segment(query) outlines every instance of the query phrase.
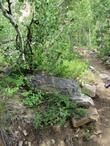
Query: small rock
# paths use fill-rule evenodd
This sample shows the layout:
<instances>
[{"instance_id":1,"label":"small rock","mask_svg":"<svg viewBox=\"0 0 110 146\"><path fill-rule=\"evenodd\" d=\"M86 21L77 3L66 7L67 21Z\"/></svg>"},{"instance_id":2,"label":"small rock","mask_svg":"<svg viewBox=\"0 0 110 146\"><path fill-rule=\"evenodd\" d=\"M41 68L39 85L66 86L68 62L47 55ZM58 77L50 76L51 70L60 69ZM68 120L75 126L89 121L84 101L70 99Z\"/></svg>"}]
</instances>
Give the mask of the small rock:
<instances>
[{"instance_id":1,"label":"small rock","mask_svg":"<svg viewBox=\"0 0 110 146\"><path fill-rule=\"evenodd\" d=\"M19 141L19 142L18 146L23 146L23 141Z\"/></svg>"},{"instance_id":2,"label":"small rock","mask_svg":"<svg viewBox=\"0 0 110 146\"><path fill-rule=\"evenodd\" d=\"M102 73L104 74L101 74L99 75L102 80L106 81L110 80L110 76L106 74Z\"/></svg>"},{"instance_id":3,"label":"small rock","mask_svg":"<svg viewBox=\"0 0 110 146\"><path fill-rule=\"evenodd\" d=\"M19 135L19 131L15 131L14 135L15 133L15 137L17 137Z\"/></svg>"},{"instance_id":4,"label":"small rock","mask_svg":"<svg viewBox=\"0 0 110 146\"><path fill-rule=\"evenodd\" d=\"M27 141L24 142L26 146L28 143Z\"/></svg>"},{"instance_id":5,"label":"small rock","mask_svg":"<svg viewBox=\"0 0 110 146\"><path fill-rule=\"evenodd\" d=\"M77 128L86 124L92 121L87 117L83 117L85 118L77 119L72 118L72 121L73 127Z\"/></svg>"},{"instance_id":6,"label":"small rock","mask_svg":"<svg viewBox=\"0 0 110 146\"><path fill-rule=\"evenodd\" d=\"M72 123L74 128L75 127L76 128L84 125L93 121L95 121L95 122L99 120L99 115L96 109L97 108L91 107L90 107L87 112L87 115L85 117L78 119L72 118Z\"/></svg>"},{"instance_id":7,"label":"small rock","mask_svg":"<svg viewBox=\"0 0 110 146\"><path fill-rule=\"evenodd\" d=\"M59 125L55 125L54 127L53 125L53 130L56 132L60 133L61 131L61 126Z\"/></svg>"},{"instance_id":8,"label":"small rock","mask_svg":"<svg viewBox=\"0 0 110 146\"><path fill-rule=\"evenodd\" d=\"M101 132L103 131L99 130L94 133L95 135L99 135L103 133Z\"/></svg>"},{"instance_id":9,"label":"small rock","mask_svg":"<svg viewBox=\"0 0 110 146\"><path fill-rule=\"evenodd\" d=\"M77 103L78 103L85 106L94 106L94 102L91 97L87 96L82 94L82 95L78 96L74 96L69 98L71 99Z\"/></svg>"},{"instance_id":10,"label":"small rock","mask_svg":"<svg viewBox=\"0 0 110 146\"><path fill-rule=\"evenodd\" d=\"M82 92L87 95L91 97L95 97L96 95L96 86L94 85L84 84L82 88Z\"/></svg>"},{"instance_id":11,"label":"small rock","mask_svg":"<svg viewBox=\"0 0 110 146\"><path fill-rule=\"evenodd\" d=\"M69 126L70 123L68 122L66 122L64 126L64 128L70 127Z\"/></svg>"},{"instance_id":12,"label":"small rock","mask_svg":"<svg viewBox=\"0 0 110 146\"><path fill-rule=\"evenodd\" d=\"M66 146L64 142L64 141L61 140L61 142L60 140L58 146Z\"/></svg>"},{"instance_id":13,"label":"small rock","mask_svg":"<svg viewBox=\"0 0 110 146\"><path fill-rule=\"evenodd\" d=\"M99 115L97 109L94 107L89 107L88 112L88 116L92 121L96 121L96 123L99 119Z\"/></svg>"},{"instance_id":14,"label":"small rock","mask_svg":"<svg viewBox=\"0 0 110 146\"><path fill-rule=\"evenodd\" d=\"M28 134L26 130L23 130L24 137L25 136L29 135Z\"/></svg>"},{"instance_id":15,"label":"small rock","mask_svg":"<svg viewBox=\"0 0 110 146\"><path fill-rule=\"evenodd\" d=\"M53 139L51 139L52 144L55 144L55 140Z\"/></svg>"},{"instance_id":16,"label":"small rock","mask_svg":"<svg viewBox=\"0 0 110 146\"><path fill-rule=\"evenodd\" d=\"M21 130L22 130L21 126L18 126L18 129Z\"/></svg>"},{"instance_id":17,"label":"small rock","mask_svg":"<svg viewBox=\"0 0 110 146\"><path fill-rule=\"evenodd\" d=\"M93 140L97 138L97 136L95 135L91 135L90 138L90 140Z\"/></svg>"},{"instance_id":18,"label":"small rock","mask_svg":"<svg viewBox=\"0 0 110 146\"><path fill-rule=\"evenodd\" d=\"M32 146L30 141L29 143L28 141L28 146Z\"/></svg>"},{"instance_id":19,"label":"small rock","mask_svg":"<svg viewBox=\"0 0 110 146\"><path fill-rule=\"evenodd\" d=\"M94 74L96 71L95 67L91 66L89 66L90 69Z\"/></svg>"}]
</instances>

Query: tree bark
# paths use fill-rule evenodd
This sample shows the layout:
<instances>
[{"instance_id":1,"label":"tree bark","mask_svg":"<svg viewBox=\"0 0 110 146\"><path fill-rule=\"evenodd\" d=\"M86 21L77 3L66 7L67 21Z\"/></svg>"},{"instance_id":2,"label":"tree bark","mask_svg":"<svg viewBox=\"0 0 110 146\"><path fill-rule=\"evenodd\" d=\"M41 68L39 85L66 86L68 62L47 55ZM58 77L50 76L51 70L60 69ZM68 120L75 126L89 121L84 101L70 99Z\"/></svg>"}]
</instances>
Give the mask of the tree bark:
<instances>
[{"instance_id":1,"label":"tree bark","mask_svg":"<svg viewBox=\"0 0 110 146\"><path fill-rule=\"evenodd\" d=\"M8 13L8 12L4 7L1 2L0 4L0 8L5 18L7 18L10 22L15 30L19 40L19 46L20 56L22 56L23 57L23 61L24 59L24 49L22 37L20 30L17 23L16 22L12 14L10 13ZM11 12L11 11L10 10L10 12Z\"/></svg>"}]
</instances>

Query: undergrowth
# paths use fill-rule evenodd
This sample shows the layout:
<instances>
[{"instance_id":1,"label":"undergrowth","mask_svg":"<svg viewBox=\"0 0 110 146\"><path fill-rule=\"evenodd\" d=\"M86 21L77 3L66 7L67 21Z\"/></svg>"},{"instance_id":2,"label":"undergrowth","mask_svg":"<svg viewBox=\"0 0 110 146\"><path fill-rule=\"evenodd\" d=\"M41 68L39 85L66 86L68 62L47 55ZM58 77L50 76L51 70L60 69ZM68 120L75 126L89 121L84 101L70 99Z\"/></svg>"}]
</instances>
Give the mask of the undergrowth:
<instances>
[{"instance_id":1,"label":"undergrowth","mask_svg":"<svg viewBox=\"0 0 110 146\"><path fill-rule=\"evenodd\" d=\"M4 79L0 81L0 86L1 90L3 90L5 96L9 98L14 98L14 97L17 93L21 99L21 102L27 107L33 109L35 113L34 124L36 128L49 126L52 125L64 125L65 122L72 116L78 116L76 117L84 116L85 114L85 109L82 108L71 100L70 99L69 97L61 94L57 92L51 93L44 92L40 91L35 91L32 89L28 79L23 76L19 76L11 75L13 76L8 76L4 78Z\"/></svg>"},{"instance_id":2,"label":"undergrowth","mask_svg":"<svg viewBox=\"0 0 110 146\"><path fill-rule=\"evenodd\" d=\"M34 123L37 128L40 127L48 126L53 125L64 125L67 120L72 116L84 116L86 112L85 113L85 109L79 108L77 104L70 100L69 97L62 95L58 93L55 93L51 95L47 95L47 97L44 101L44 105L42 109L41 107L36 113Z\"/></svg>"},{"instance_id":3,"label":"undergrowth","mask_svg":"<svg viewBox=\"0 0 110 146\"><path fill-rule=\"evenodd\" d=\"M71 100L70 100L68 96L61 95L60 93L56 92L51 94L39 92L35 94L34 92L34 94L26 92L21 95L27 96L25 95L29 94L27 95L29 96L24 99L24 104L27 106L32 108L32 107L36 109L36 112L34 120L34 124L36 128L41 127L49 126L52 125L56 125L56 124L60 125L64 125L64 124L71 116L75 116L80 117L85 115L85 109L81 108L75 103Z\"/></svg>"}]
</instances>

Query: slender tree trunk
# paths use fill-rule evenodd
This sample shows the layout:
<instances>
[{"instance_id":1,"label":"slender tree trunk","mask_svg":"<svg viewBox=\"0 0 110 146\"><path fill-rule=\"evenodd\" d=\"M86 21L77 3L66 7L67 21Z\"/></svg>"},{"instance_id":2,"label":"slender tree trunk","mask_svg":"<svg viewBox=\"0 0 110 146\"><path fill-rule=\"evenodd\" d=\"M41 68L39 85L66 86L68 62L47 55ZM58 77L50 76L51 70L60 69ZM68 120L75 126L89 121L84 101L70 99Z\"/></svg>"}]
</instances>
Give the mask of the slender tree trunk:
<instances>
[{"instance_id":1,"label":"slender tree trunk","mask_svg":"<svg viewBox=\"0 0 110 146\"><path fill-rule=\"evenodd\" d=\"M15 30L18 37L19 42L19 46L20 56L22 56L23 61L24 59L24 47L21 33L17 23L16 22L13 16L10 12L6 10L2 4L1 2L0 4L0 8L5 18L7 18L10 22Z\"/></svg>"}]
</instances>

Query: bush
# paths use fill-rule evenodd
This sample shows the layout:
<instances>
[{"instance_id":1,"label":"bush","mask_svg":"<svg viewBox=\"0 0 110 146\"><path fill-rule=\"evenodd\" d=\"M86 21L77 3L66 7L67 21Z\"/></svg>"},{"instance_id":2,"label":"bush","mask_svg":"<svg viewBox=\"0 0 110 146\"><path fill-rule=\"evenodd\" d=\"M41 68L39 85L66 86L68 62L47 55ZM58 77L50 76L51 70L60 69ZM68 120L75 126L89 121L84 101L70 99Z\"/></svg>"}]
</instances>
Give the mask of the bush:
<instances>
[{"instance_id":1,"label":"bush","mask_svg":"<svg viewBox=\"0 0 110 146\"><path fill-rule=\"evenodd\" d=\"M77 114L77 117L80 117L85 115L86 111L78 106L78 105L69 99L69 97L62 95L58 93L55 93L50 95L50 94L45 96L43 103L43 107L40 107L38 111L36 113L35 117L34 124L36 128L48 126L53 125L64 125L67 120L68 119L72 116L76 116Z\"/></svg>"},{"instance_id":2,"label":"bush","mask_svg":"<svg viewBox=\"0 0 110 146\"><path fill-rule=\"evenodd\" d=\"M38 92L37 94L30 92L25 92L21 95L25 96L29 96L23 101L24 103L24 104L30 107L33 107L38 105L42 103L43 96L42 96L41 92Z\"/></svg>"},{"instance_id":3,"label":"bush","mask_svg":"<svg viewBox=\"0 0 110 146\"><path fill-rule=\"evenodd\" d=\"M75 59L70 61L66 60L64 62L64 66L66 66L66 72L64 72L64 76L68 76L67 77L69 76L75 78L82 77L80 76L85 75L83 74L87 71L88 65L86 62L80 59Z\"/></svg>"}]
</instances>

